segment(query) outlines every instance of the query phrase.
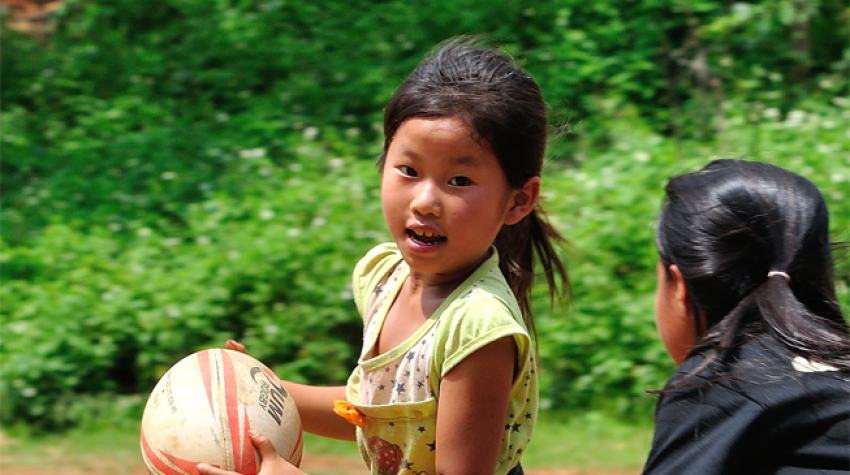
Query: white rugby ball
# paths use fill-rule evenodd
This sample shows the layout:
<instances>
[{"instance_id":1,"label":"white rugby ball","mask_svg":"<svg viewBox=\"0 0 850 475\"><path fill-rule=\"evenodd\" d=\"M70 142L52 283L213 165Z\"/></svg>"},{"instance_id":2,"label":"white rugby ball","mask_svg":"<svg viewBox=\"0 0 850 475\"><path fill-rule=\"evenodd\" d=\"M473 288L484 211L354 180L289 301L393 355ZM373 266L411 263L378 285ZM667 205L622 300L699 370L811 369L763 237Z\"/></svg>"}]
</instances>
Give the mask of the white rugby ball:
<instances>
[{"instance_id":1,"label":"white rugby ball","mask_svg":"<svg viewBox=\"0 0 850 475\"><path fill-rule=\"evenodd\" d=\"M251 428L268 437L280 456L296 466L300 465L302 450L302 427L295 403L275 374L258 360L239 352L222 349L211 349L194 353L179 361L166 372L154 388L145 406L141 427L141 451L149 472L153 475L197 475L196 463L203 462L226 470L252 475L260 470L260 458L247 433Z\"/></svg>"}]
</instances>

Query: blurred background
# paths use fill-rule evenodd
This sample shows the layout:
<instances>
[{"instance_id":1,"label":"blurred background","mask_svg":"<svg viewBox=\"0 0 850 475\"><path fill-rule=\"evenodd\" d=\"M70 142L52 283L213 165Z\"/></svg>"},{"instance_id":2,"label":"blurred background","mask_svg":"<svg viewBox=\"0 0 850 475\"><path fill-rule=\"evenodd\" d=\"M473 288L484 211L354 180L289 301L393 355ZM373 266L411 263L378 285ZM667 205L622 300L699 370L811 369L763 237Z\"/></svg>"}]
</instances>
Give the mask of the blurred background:
<instances>
[{"instance_id":1,"label":"blurred background","mask_svg":"<svg viewBox=\"0 0 850 475\"><path fill-rule=\"evenodd\" d=\"M850 241L850 8L845 0L538 0L368 0L2 0L2 66L0 70L1 199L0 424L7 438L31 440L98 424L135 431L148 393L167 368L187 354L237 338L284 379L320 384L342 384L356 360L363 330L349 293L352 266L373 244L390 239L382 224L375 159L381 151L382 108L401 81L436 44L459 34L479 34L511 54L539 82L549 105L553 134L543 178L545 209L572 245L566 250L575 301L550 307L545 289L538 289L535 305L541 358L543 408L566 421L584 417L581 427L593 427L595 418L642 427L637 461L646 454L654 399L645 392L662 386L675 367L656 337L653 310L655 279L654 222L668 176L698 169L714 158L746 158L777 164L808 177L821 188L830 206L833 240ZM844 310L850 309L850 261L838 257L838 289Z\"/></svg>"}]
</instances>

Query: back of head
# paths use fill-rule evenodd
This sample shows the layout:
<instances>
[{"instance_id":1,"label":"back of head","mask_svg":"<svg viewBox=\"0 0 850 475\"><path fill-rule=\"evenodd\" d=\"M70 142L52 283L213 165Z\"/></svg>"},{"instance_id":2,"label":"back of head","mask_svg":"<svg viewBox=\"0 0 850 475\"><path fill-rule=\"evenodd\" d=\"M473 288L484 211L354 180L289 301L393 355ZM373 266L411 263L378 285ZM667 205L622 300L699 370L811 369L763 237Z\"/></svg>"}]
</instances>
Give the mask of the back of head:
<instances>
[{"instance_id":1,"label":"back of head","mask_svg":"<svg viewBox=\"0 0 850 475\"><path fill-rule=\"evenodd\" d=\"M478 140L492 151L498 160L510 186L520 189L530 178L540 176L547 142L548 124L546 104L539 87L532 77L501 52L474 44L463 38L447 42L422 62L398 88L385 109L384 118L384 151L377 164L382 169L386 153L399 127L407 120L414 117L459 117L474 131ZM569 284L565 268L552 245L552 241L564 241L546 220L539 206L517 224L503 227L494 243L500 254L500 267L519 302L531 327L529 295L534 277L533 267L535 253L541 262L553 297L557 284L553 275L558 273L563 294L568 291Z\"/></svg>"},{"instance_id":2,"label":"back of head","mask_svg":"<svg viewBox=\"0 0 850 475\"><path fill-rule=\"evenodd\" d=\"M717 160L700 171L672 178L666 187L667 197L660 216L656 240L661 260L667 265L676 264L685 280L701 337L692 353L710 351L710 359L753 338L772 337L795 354L845 369L850 368L850 340L847 323L842 314L835 295L831 251L828 235L828 213L826 203L815 185L803 177L769 164L735 160Z\"/></svg>"}]
</instances>

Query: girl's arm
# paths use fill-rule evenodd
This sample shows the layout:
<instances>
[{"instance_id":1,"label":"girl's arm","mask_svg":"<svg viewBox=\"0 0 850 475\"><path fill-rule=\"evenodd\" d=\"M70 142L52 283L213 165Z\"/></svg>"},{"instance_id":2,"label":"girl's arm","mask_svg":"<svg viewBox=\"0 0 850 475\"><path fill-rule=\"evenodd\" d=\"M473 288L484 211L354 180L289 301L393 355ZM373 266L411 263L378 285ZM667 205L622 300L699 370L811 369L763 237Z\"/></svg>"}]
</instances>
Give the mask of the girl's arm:
<instances>
[{"instance_id":1,"label":"girl's arm","mask_svg":"<svg viewBox=\"0 0 850 475\"><path fill-rule=\"evenodd\" d=\"M350 441L356 441L356 427L333 411L333 400L346 400L346 386L325 387L313 386L284 381L284 385L296 403L304 431L325 437Z\"/></svg>"},{"instance_id":2,"label":"girl's arm","mask_svg":"<svg viewBox=\"0 0 850 475\"><path fill-rule=\"evenodd\" d=\"M436 473L451 475L493 474L496 470L517 359L517 347L513 337L504 337L476 351L450 370L440 383L440 398L437 418Z\"/></svg>"}]
</instances>

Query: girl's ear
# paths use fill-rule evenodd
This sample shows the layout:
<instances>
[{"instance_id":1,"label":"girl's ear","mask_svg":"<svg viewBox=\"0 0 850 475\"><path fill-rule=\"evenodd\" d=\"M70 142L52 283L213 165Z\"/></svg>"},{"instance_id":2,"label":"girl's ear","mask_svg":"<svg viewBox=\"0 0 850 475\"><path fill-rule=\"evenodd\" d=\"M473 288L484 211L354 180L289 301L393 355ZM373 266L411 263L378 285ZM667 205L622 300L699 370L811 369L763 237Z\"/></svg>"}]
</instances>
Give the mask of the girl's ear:
<instances>
[{"instance_id":1,"label":"girl's ear","mask_svg":"<svg viewBox=\"0 0 850 475\"><path fill-rule=\"evenodd\" d=\"M506 216L505 214L504 224L511 225L518 223L533 210L539 198L541 181L539 175L531 178L520 188L512 191L512 195L509 201Z\"/></svg>"},{"instance_id":2,"label":"girl's ear","mask_svg":"<svg viewBox=\"0 0 850 475\"><path fill-rule=\"evenodd\" d=\"M687 287L681 272L676 265L670 265L665 271L662 266L659 275L659 292L657 296L656 310L657 325L666 349L677 365L681 365L698 340L699 331L693 313L693 309Z\"/></svg>"},{"instance_id":3,"label":"girl's ear","mask_svg":"<svg viewBox=\"0 0 850 475\"><path fill-rule=\"evenodd\" d=\"M674 288L673 299L674 300L673 304L681 311L683 315L691 315L692 308L686 284L684 279L677 265L673 264L668 268Z\"/></svg>"}]
</instances>

